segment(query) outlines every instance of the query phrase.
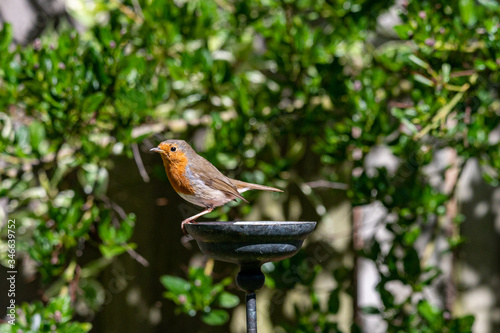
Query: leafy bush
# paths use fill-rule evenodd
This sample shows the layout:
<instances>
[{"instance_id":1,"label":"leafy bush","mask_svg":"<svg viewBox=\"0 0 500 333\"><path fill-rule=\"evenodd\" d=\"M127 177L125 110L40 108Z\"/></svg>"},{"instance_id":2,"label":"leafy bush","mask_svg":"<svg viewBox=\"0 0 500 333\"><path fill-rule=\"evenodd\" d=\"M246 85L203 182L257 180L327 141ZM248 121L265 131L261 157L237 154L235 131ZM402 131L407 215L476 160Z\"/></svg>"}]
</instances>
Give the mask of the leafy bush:
<instances>
[{"instance_id":1,"label":"leafy bush","mask_svg":"<svg viewBox=\"0 0 500 333\"><path fill-rule=\"evenodd\" d=\"M167 290L163 295L168 299L172 300L177 306L178 311L193 317L199 312L202 312L201 320L207 324L216 326L225 324L229 319L229 314L224 309L212 309L216 306L228 309L236 307L239 303L238 297L223 290L224 288L232 282L232 278L228 277L218 283L214 284L212 278L206 274L204 270L200 268L190 268L187 280L174 276L165 275L160 278L161 282Z\"/></svg>"},{"instance_id":2,"label":"leafy bush","mask_svg":"<svg viewBox=\"0 0 500 333\"><path fill-rule=\"evenodd\" d=\"M11 333L24 332L28 333L35 332L50 332L73 333L85 333L90 331L93 326L89 323L80 323L72 321L74 313L69 296L51 298L45 306L39 301L30 304L24 303L18 307L15 323L14 325L7 324L0 326L0 332L5 333Z\"/></svg>"},{"instance_id":3,"label":"leafy bush","mask_svg":"<svg viewBox=\"0 0 500 333\"><path fill-rule=\"evenodd\" d=\"M34 263L46 295L50 300L68 287L84 289L78 279L83 276L93 292L74 294L91 308L99 310L99 272L125 251L142 261L130 241L135 221L134 214L126 214L107 195L113 156L138 156L138 145L153 137L192 138L195 133L204 133L204 156L231 176L288 189L281 200L287 219L297 201L301 203L300 219L321 219L334 204L332 198L349 201L353 208L377 202L383 205L388 216L379 227L391 235L390 247L373 237L359 247L355 241L340 253L324 240L311 242L304 250L304 256L321 244L333 254L289 285L281 277L302 264L303 255L275 265L268 273L268 286L276 293L287 294L294 287L303 285L309 294L310 308L296 307L294 317L278 316L273 324L294 331L339 331L337 312L344 306L340 296L356 297L356 262L345 263L338 257L363 257L375 263L381 278L377 288L384 305L380 308L365 308L365 312L380 314L391 332L406 331L470 332L473 319L469 316L453 318L450 307L431 305L422 290L439 282L441 270L418 252L416 244L424 229L431 230L430 247L440 236L448 240L448 251L456 251L463 240L459 230L463 217L455 211L457 178L466 162L473 157L481 162L484 179L498 186L500 165L499 143L491 134L500 124L500 101L498 95L500 42L498 38L500 6L494 1L409 1L398 5L383 1L344 1L333 3L321 1L137 1L127 0L122 3L102 1L91 14L107 14L107 22L93 25L85 35L65 28L46 35L32 45L11 47L11 26L5 25L0 35L0 110L0 194L8 200L4 214L23 222L17 238L19 258ZM193 267L185 280L166 276L161 279L168 292L164 295L176 303L180 312L192 314L202 311L201 319L210 324L221 324L229 318L226 310L211 310L214 303L225 307L221 298L233 299L223 290L229 280L216 283ZM448 169L456 169L458 175L450 181L444 169L440 182L446 178L451 188L431 183L426 170L437 152L449 148L456 154ZM383 145L398 159L396 168L367 168L367 155ZM320 301L314 286L320 272L331 274L337 286L328 292L326 304ZM235 209L224 207L213 214L224 220L247 215L251 207L243 205ZM393 280L411 288L411 294L400 303L386 286ZM101 255L90 263L81 260L82 250L98 249ZM382 26L380 17L395 9L397 25ZM318 178L327 182L326 190L309 186ZM53 311L36 303L31 312ZM358 330L356 307L352 330ZM347 193L331 185L340 182ZM248 193L249 200L255 199L258 193Z\"/></svg>"}]
</instances>

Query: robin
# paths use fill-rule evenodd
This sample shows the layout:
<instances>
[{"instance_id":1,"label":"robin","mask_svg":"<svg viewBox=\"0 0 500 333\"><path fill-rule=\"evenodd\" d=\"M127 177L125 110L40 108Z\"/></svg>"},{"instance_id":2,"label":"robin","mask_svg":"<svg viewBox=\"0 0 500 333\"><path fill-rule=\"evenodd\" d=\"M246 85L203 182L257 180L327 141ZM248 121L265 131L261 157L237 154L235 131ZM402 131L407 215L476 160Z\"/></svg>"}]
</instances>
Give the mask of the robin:
<instances>
[{"instance_id":1,"label":"robin","mask_svg":"<svg viewBox=\"0 0 500 333\"><path fill-rule=\"evenodd\" d=\"M240 194L251 189L283 192L282 190L275 188L241 181L229 178L224 175L214 166L208 161L196 153L189 144L182 140L167 140L160 143L157 148L152 148L151 151L160 153L163 161L167 176L174 190L184 199L191 203L205 208L203 211L195 215L184 220L181 225L183 232L185 233L184 224L193 222L199 217L209 213L216 207L218 207L238 198L248 203L248 201Z\"/></svg>"}]
</instances>

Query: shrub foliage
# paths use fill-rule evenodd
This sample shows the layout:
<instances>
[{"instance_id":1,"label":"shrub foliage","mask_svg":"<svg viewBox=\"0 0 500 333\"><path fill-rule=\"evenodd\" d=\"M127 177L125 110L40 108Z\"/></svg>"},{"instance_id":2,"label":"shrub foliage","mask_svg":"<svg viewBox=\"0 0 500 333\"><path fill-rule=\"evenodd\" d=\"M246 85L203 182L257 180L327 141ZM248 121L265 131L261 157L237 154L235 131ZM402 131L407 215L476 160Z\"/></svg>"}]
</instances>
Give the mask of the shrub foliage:
<instances>
[{"instance_id":1,"label":"shrub foliage","mask_svg":"<svg viewBox=\"0 0 500 333\"><path fill-rule=\"evenodd\" d=\"M87 15L106 15L106 23L96 23L82 35L67 27L46 33L31 45L12 46L12 28L6 23L0 33L0 194L6 201L1 216L23 222L17 229L18 260L35 265L47 302L18 307L21 318L15 326L3 325L2 331L29 330L31 320L61 332L86 332L91 326L74 321L68 302L78 302L96 311L101 307L99 273L117 256L135 249L130 237L136 231L134 213L125 214L107 195L112 156L125 155L131 159L139 144L153 135L188 139L201 129L205 129L205 156L220 168L244 180L285 187L291 194L282 201L284 208L293 206L292 195L298 191L313 209L302 217L320 220L334 204L324 198L342 197L355 208L378 201L388 214L380 227L392 236L388 247L373 236L360 247L354 241L348 253L374 262L381 276L377 288L384 306L363 308L364 313L379 314L387 324L389 332L469 332L474 318L453 316L450 306L432 304L423 290L443 278L439 267L429 261L415 246L424 229L432 231L428 246L442 236L449 242L445 251L455 251L463 240L458 229L463 219L456 211L456 177L448 187L431 183L425 170L438 150L452 150L456 158L449 165L459 173L470 158L479 160L485 180L498 186L500 166L499 141L491 134L500 124L500 100L498 94L500 58L500 4L491 0L407 1L396 4L389 1L200 1L127 0L99 2ZM355 265L318 263L290 283L281 277L293 267L299 267L318 242L313 241L297 257L268 267L268 286L275 293L287 293L296 285L306 288L311 307L296 307L294 317L274 322L290 332L340 332L337 315L343 295L356 296ZM228 281L217 283L193 267L185 280L164 275L165 296L178 304L179 313L203 312L200 319L209 324L222 324L228 320L227 310L212 310L211 305L233 308L238 302L224 289ZM374 147L386 147L399 161L393 170L383 167L368 171L365 159ZM321 301L314 286L320 273L331 272L337 286L328 292L327 303ZM398 301L386 286L395 280L412 289L408 297ZM342 182L348 190L311 188L307 183L320 178L331 184ZM219 209L219 216L246 216L250 206ZM91 262L82 262L81 255L89 248L99 249L100 256ZM7 266L7 246L2 245L2 263ZM450 183L446 169L440 180ZM196 289L196 280L206 287ZM178 288L187 287L185 296ZM358 330L356 319L351 329Z\"/></svg>"}]
</instances>

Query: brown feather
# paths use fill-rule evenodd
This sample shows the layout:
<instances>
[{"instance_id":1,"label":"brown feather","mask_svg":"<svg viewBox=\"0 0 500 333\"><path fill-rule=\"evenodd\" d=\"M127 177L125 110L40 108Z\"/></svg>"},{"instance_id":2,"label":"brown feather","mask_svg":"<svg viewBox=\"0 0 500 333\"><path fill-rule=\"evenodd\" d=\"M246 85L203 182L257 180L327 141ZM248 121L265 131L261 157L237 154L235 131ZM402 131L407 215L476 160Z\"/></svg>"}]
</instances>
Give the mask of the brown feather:
<instances>
[{"instance_id":1,"label":"brown feather","mask_svg":"<svg viewBox=\"0 0 500 333\"><path fill-rule=\"evenodd\" d=\"M243 191L256 189L254 190L264 190L278 192L283 192L282 190L275 188L267 186L239 181L241 180L230 179L233 184L235 185L238 190Z\"/></svg>"},{"instance_id":2,"label":"brown feather","mask_svg":"<svg viewBox=\"0 0 500 333\"><path fill-rule=\"evenodd\" d=\"M197 160L195 163L190 163L189 167L191 172L197 175L202 179L204 179L205 185L206 185L215 189L236 197L248 203L248 202L238 191L237 187L232 183L231 179L222 174L219 170L208 161L202 157L196 154L194 158Z\"/></svg>"}]
</instances>

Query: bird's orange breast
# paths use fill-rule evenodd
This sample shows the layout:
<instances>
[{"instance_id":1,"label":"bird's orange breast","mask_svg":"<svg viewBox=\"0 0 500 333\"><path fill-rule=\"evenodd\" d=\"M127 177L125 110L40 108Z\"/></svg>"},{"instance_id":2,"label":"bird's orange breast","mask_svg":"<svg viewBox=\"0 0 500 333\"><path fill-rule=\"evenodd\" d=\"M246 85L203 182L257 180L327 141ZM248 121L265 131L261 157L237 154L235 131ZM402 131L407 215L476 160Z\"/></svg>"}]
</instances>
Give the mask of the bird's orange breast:
<instances>
[{"instance_id":1,"label":"bird's orange breast","mask_svg":"<svg viewBox=\"0 0 500 333\"><path fill-rule=\"evenodd\" d=\"M168 160L163 154L162 157L167 176L172 186L176 192L188 195L193 195L194 191L190 183L189 179L185 176L185 172L188 161L187 157L185 155L174 160Z\"/></svg>"}]
</instances>

